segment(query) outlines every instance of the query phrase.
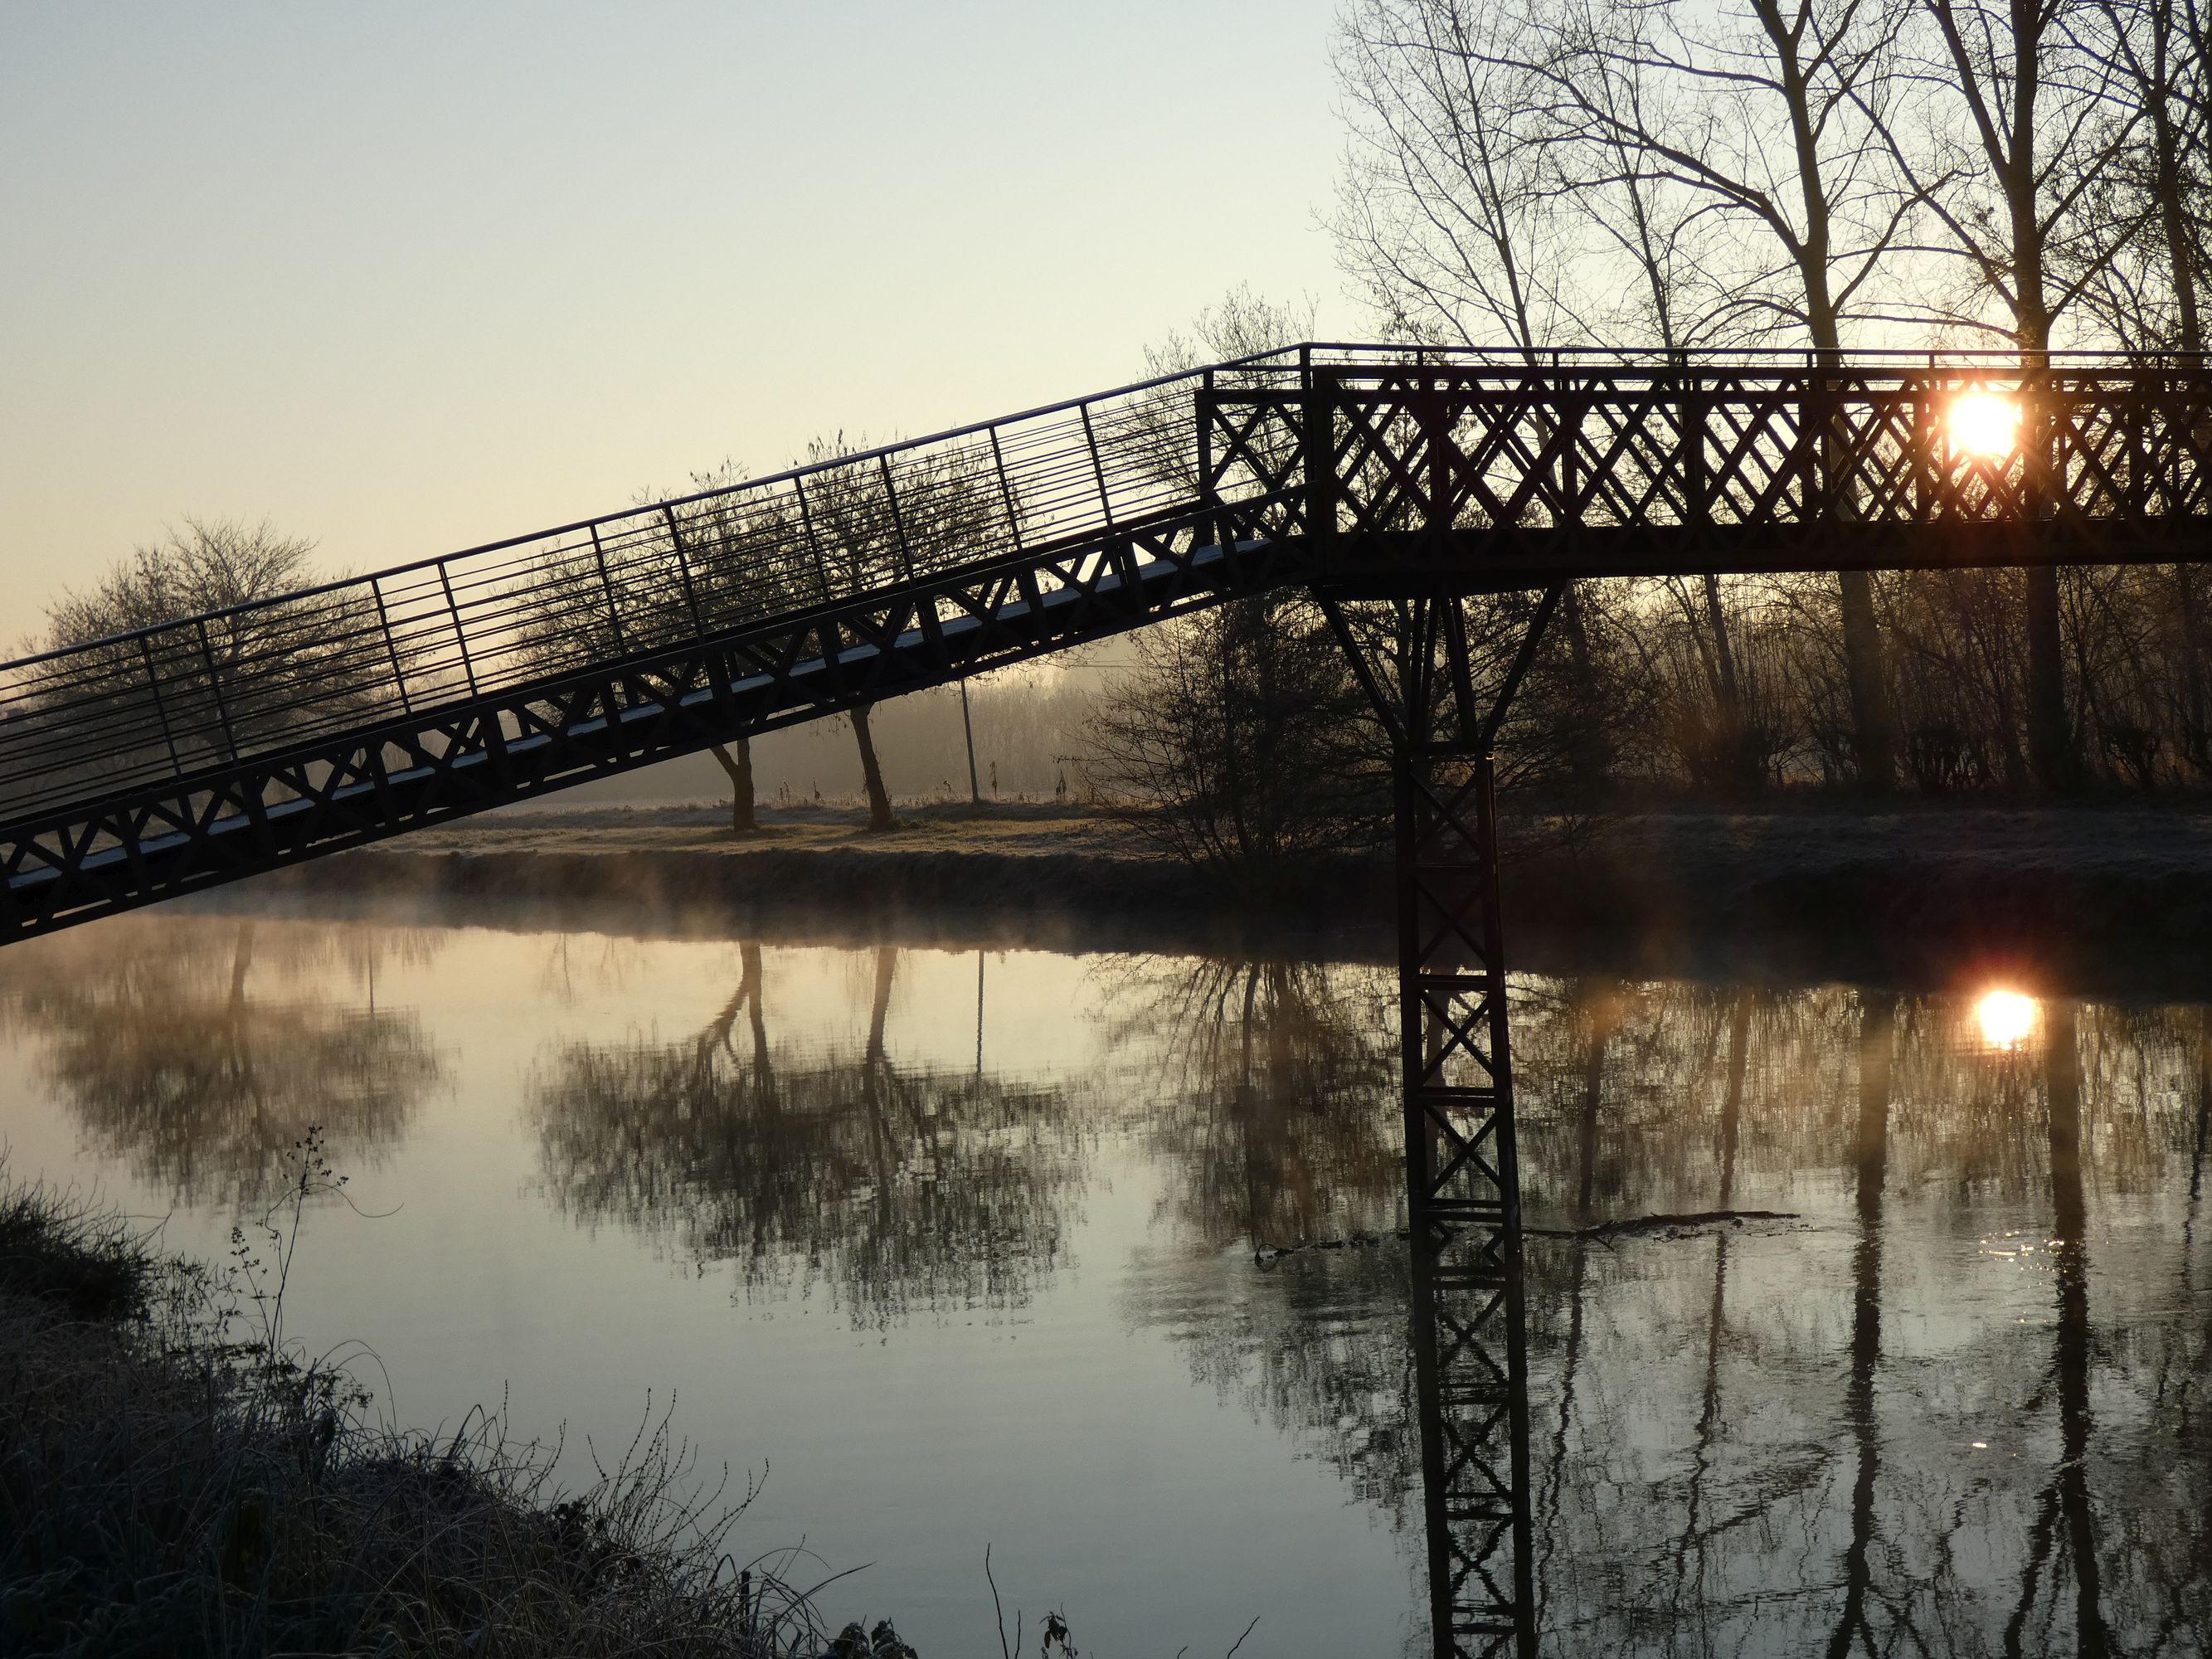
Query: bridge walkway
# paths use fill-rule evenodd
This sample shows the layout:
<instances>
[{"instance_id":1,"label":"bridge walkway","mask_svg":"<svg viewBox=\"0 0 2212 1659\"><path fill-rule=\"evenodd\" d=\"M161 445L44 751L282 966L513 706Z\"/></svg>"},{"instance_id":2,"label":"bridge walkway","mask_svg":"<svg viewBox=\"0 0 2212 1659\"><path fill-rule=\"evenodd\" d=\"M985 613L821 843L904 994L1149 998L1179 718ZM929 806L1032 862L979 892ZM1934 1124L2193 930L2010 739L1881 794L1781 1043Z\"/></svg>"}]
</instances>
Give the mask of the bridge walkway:
<instances>
[{"instance_id":1,"label":"bridge walkway","mask_svg":"<svg viewBox=\"0 0 2212 1659\"><path fill-rule=\"evenodd\" d=\"M2202 364L2067 359L2029 374L1999 361L1900 359L1819 367L1798 356L1655 365L1595 356L1528 364L1464 352L1315 344L1191 371L880 449L0 664L0 943L1104 637L1237 593L1297 585L1355 599L1538 586L1572 575L2185 559L2206 551L2212 423ZM1985 454L1956 440L1954 413L1969 398L2024 410L2011 447Z\"/></svg>"}]
</instances>

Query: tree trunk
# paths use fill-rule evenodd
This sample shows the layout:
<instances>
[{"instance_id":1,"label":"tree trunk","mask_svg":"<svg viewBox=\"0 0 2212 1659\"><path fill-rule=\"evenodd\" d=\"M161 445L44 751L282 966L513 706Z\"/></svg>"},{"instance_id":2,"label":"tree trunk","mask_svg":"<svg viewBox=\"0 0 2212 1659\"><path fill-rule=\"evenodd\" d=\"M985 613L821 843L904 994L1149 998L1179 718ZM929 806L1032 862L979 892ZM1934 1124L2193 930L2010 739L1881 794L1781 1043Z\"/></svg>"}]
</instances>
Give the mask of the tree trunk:
<instances>
[{"instance_id":1,"label":"tree trunk","mask_svg":"<svg viewBox=\"0 0 2212 1659\"><path fill-rule=\"evenodd\" d=\"M2174 86L2174 38L2176 21L2166 5L2148 7L2147 20L2153 31L2150 80L2146 103L2152 118L2154 189L2177 311L2178 337L2172 343L2184 353L2204 350L2204 336L2199 313L2194 240L2191 222L2189 167L2183 156L2184 138L2173 118L2171 94ZM2130 343L2149 349L2159 343L2142 339Z\"/></svg>"},{"instance_id":2,"label":"tree trunk","mask_svg":"<svg viewBox=\"0 0 2212 1659\"><path fill-rule=\"evenodd\" d=\"M732 787L731 825L733 833L744 834L757 833L759 828L757 817L754 781L749 740L741 738L734 743L735 755L729 746L718 744L710 745L710 750L729 779Z\"/></svg>"},{"instance_id":3,"label":"tree trunk","mask_svg":"<svg viewBox=\"0 0 2212 1659\"><path fill-rule=\"evenodd\" d=\"M2065 702L2057 568L2046 565L2030 568L2025 573L2027 646L2027 722L2031 769L2037 787L2048 794L2069 793L2075 782L2068 712Z\"/></svg>"},{"instance_id":4,"label":"tree trunk","mask_svg":"<svg viewBox=\"0 0 2212 1659\"><path fill-rule=\"evenodd\" d=\"M2027 663L2026 719L2031 768L2037 787L2047 793L2062 794L2075 789L2078 778L2065 694L2058 568L2038 564L2024 570ZM2033 392L2023 395L2022 425L2028 434L2025 456L2027 508L2031 515L2037 514L2054 496L2055 459L2049 430L2037 407ZM2039 244L2033 265L2021 270L2022 368L2033 370L2046 367L2049 319L2042 301ZM2027 384L2035 386L2042 377L2031 374Z\"/></svg>"},{"instance_id":5,"label":"tree trunk","mask_svg":"<svg viewBox=\"0 0 2212 1659\"><path fill-rule=\"evenodd\" d=\"M2031 386L2041 380L2034 372L2047 369L2052 316L2045 289L2045 242L2038 189L2035 114L2042 69L2042 25L2031 20L2029 0L2013 0L2015 84L2012 93L2010 147L2001 173L2009 210L2016 338ZM2064 692L2058 574L2055 567L2037 565L2025 573L2027 644L2027 720L2031 767L2039 787L2048 793L2066 793L2075 782ZM2027 503L2032 514L2051 498L2053 459L2048 430L2031 397L2023 398L2022 424L2028 434Z\"/></svg>"},{"instance_id":6,"label":"tree trunk","mask_svg":"<svg viewBox=\"0 0 2212 1659\"><path fill-rule=\"evenodd\" d=\"M1870 574L1863 570L1838 572L1847 682L1853 721L1854 756L1862 787L1870 793L1884 793L1893 788L1896 781L1894 728Z\"/></svg>"},{"instance_id":7,"label":"tree trunk","mask_svg":"<svg viewBox=\"0 0 2212 1659\"><path fill-rule=\"evenodd\" d=\"M1796 259L1806 296L1808 331L1823 364L1839 368L1844 361L1841 319L1832 288L1832 205L1810 80L1802 53L1805 41L1788 26L1779 8L1759 7L1757 15L1770 40L1789 116L1806 229ZM1885 793L1895 786L1893 720L1870 574L1861 571L1838 572L1847 689L1851 713L1854 757L1863 789ZM1831 513L1855 515L1856 506L1835 457L1844 451L1843 418L1838 414L1831 430L1830 476L1824 479Z\"/></svg>"},{"instance_id":8,"label":"tree trunk","mask_svg":"<svg viewBox=\"0 0 2212 1659\"><path fill-rule=\"evenodd\" d=\"M1708 572L1702 579L1706 619L1713 641L1714 686L1717 715L1717 738L1723 775L1735 787L1747 790L1755 788L1761 781L1759 766L1753 753L1736 662L1717 576Z\"/></svg>"},{"instance_id":9,"label":"tree trunk","mask_svg":"<svg viewBox=\"0 0 2212 1659\"><path fill-rule=\"evenodd\" d=\"M870 705L863 704L851 710L850 716L862 766L864 783L869 805L869 830L873 831L889 830L896 827L890 800L885 788L869 726Z\"/></svg>"},{"instance_id":10,"label":"tree trunk","mask_svg":"<svg viewBox=\"0 0 2212 1659\"><path fill-rule=\"evenodd\" d=\"M1581 582L1566 583L1560 610L1560 619L1568 646L1574 681L1569 718L1572 723L1568 737L1570 775L1577 797L1587 801L1602 793L1610 770L1611 755L1606 724L1608 714L1598 681L1581 594Z\"/></svg>"}]
</instances>

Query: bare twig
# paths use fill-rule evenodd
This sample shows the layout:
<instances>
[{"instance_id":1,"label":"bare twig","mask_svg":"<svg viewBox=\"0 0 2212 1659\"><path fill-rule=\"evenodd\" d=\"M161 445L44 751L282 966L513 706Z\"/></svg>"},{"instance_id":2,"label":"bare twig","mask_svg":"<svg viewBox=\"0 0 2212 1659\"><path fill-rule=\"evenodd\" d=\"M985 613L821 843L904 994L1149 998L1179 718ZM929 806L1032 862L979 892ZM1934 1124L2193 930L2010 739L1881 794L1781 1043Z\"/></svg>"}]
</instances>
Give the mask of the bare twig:
<instances>
[{"instance_id":1,"label":"bare twig","mask_svg":"<svg viewBox=\"0 0 2212 1659\"><path fill-rule=\"evenodd\" d=\"M1757 1210L1718 1210L1696 1212L1654 1214L1643 1217L1613 1220L1577 1229L1522 1228L1525 1236L1560 1238L1604 1240L1613 1237L1665 1230L1758 1221L1793 1220L1802 1218L1799 1213Z\"/></svg>"},{"instance_id":2,"label":"bare twig","mask_svg":"<svg viewBox=\"0 0 2212 1659\"><path fill-rule=\"evenodd\" d=\"M987 1577L993 1594L994 1608L994 1623L1001 1645L1002 1659L1014 1659L1012 1645L1009 1643L1004 1626L1002 1603L992 1572L990 1560L990 1546L987 1541L985 1563ZM1022 1615L1018 1608L1016 1621L1016 1637L1018 1640L1022 1626Z\"/></svg>"}]
</instances>

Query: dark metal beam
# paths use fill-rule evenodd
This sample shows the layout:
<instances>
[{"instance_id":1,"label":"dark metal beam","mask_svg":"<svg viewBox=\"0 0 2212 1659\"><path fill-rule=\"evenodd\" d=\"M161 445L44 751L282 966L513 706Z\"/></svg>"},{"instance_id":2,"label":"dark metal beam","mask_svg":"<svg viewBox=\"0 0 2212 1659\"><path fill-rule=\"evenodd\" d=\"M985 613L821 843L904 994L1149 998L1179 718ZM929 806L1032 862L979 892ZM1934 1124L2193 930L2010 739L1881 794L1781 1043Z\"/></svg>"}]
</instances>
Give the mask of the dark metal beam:
<instances>
[{"instance_id":1,"label":"dark metal beam","mask_svg":"<svg viewBox=\"0 0 2212 1659\"><path fill-rule=\"evenodd\" d=\"M1310 346L1191 372L928 438L0 665L0 941L926 685L1151 620L1211 596L1288 583L1315 587L1341 638L1345 604L1388 599L1417 621L1399 740L1427 742L1448 702L1477 748L1497 730L1467 717L1471 671L1455 596L1541 588L1589 576L2185 562L2203 557L2212 519L2212 373L2202 359L2058 360L2028 374L2001 357L1818 363L1789 355L1641 364L1605 354L1559 354L1543 366L1451 350ZM2023 399L2026 456L1963 453L1946 428L1950 398L1991 385Z\"/></svg>"},{"instance_id":2,"label":"dark metal beam","mask_svg":"<svg viewBox=\"0 0 2212 1659\"><path fill-rule=\"evenodd\" d=\"M995 568L628 659L592 674L574 676L189 775L167 789L144 790L13 828L0 843L0 943L158 901L636 768L1125 631L1239 593L1307 578L1301 543L1262 543L1232 566L1218 547L1198 545L1193 524L1176 520L1125 532L1119 559L1064 560L1063 581L1006 592Z\"/></svg>"},{"instance_id":3,"label":"dark metal beam","mask_svg":"<svg viewBox=\"0 0 2212 1659\"><path fill-rule=\"evenodd\" d=\"M1508 666L1494 685L1475 684L1464 611L1457 599L1432 599L1389 611L1391 626L1360 631L1335 601L1322 607L1392 740L1401 1085L1413 1278L1412 1340L1419 1394L1433 1652L1441 1659L1533 1656L1536 1640L1520 1193L1491 745L1535 655L1561 590L1551 588L1522 629Z\"/></svg>"}]
</instances>

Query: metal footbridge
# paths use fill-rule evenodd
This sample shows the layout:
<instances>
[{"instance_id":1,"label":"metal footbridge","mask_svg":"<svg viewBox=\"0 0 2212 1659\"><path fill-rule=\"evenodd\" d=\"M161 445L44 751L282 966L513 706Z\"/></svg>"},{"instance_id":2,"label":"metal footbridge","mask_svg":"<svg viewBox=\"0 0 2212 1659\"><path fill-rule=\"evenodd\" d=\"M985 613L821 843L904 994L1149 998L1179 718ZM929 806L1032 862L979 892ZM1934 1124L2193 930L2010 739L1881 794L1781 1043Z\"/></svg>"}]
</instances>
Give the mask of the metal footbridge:
<instances>
[{"instance_id":1,"label":"metal footbridge","mask_svg":"<svg viewBox=\"0 0 2212 1659\"><path fill-rule=\"evenodd\" d=\"M2191 561L2212 553L2212 375L2203 359L1752 356L1655 360L1595 354L1504 358L1458 350L1310 344L1262 355L0 665L0 945L1110 635L1231 597L1291 586L1315 594L1370 699L1394 762L1402 1065L1433 1631L1440 1656L1535 1651L1520 1211L1489 755L1563 582L1589 576ZM1517 637L1502 642L1470 625L1468 595L1536 591Z\"/></svg>"},{"instance_id":2,"label":"metal footbridge","mask_svg":"<svg viewBox=\"0 0 2212 1659\"><path fill-rule=\"evenodd\" d=\"M2200 557L2208 536L2206 378L2202 368L2098 360L2021 373L1966 359L1810 367L1801 358L1679 366L1566 356L1534 367L1463 353L1309 346L1155 380L690 497L673 500L0 665L0 939L16 938L248 875L1119 632L1225 596L1291 583L1354 599L1540 586L1568 576ZM1966 452L1950 441L1948 411L1973 387L2014 397L2026 384L2021 442L2002 457Z\"/></svg>"}]
</instances>

